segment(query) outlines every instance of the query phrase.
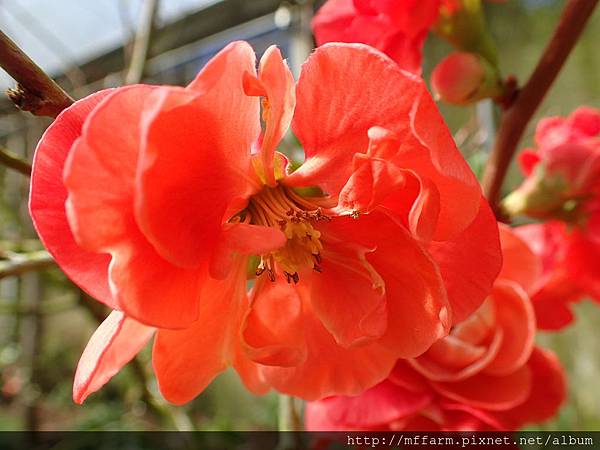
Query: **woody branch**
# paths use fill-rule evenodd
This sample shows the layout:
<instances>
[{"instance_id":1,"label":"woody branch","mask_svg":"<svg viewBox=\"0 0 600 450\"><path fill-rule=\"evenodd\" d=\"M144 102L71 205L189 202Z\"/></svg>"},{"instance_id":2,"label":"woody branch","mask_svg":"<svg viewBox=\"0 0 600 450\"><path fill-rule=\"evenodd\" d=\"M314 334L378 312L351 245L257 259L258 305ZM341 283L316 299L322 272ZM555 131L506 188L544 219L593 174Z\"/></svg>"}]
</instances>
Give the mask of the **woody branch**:
<instances>
[{"instance_id":1,"label":"woody branch","mask_svg":"<svg viewBox=\"0 0 600 450\"><path fill-rule=\"evenodd\" d=\"M512 159L515 153L519 142L528 124L544 98L578 40L589 18L600 0L569 0L563 11L559 23L529 79L518 93L514 102L504 111L494 146L486 167L483 179L483 190L490 203L498 213L497 203L499 199L503 182Z\"/></svg>"},{"instance_id":2,"label":"woody branch","mask_svg":"<svg viewBox=\"0 0 600 450\"><path fill-rule=\"evenodd\" d=\"M7 95L19 109L30 112L35 115L42 116L56 117L61 111L73 103L73 99L36 64L5 34L0 30L0 66L18 83L16 87L7 91Z\"/></svg>"}]
</instances>

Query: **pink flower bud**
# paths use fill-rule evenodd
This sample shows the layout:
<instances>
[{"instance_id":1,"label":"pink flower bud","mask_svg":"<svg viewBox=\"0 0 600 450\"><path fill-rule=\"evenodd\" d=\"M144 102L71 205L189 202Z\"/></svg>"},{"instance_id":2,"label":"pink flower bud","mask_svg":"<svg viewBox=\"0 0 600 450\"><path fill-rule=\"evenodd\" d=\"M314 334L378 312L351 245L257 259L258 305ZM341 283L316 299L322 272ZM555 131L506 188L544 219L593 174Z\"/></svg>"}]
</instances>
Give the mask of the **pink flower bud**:
<instances>
[{"instance_id":1,"label":"pink flower bud","mask_svg":"<svg viewBox=\"0 0 600 450\"><path fill-rule=\"evenodd\" d=\"M484 98L498 96L501 92L501 87L497 73L482 57L471 53L457 52L451 54L439 63L434 70L431 77L431 82L434 93L445 102L453 104L468 104Z\"/></svg>"}]
</instances>

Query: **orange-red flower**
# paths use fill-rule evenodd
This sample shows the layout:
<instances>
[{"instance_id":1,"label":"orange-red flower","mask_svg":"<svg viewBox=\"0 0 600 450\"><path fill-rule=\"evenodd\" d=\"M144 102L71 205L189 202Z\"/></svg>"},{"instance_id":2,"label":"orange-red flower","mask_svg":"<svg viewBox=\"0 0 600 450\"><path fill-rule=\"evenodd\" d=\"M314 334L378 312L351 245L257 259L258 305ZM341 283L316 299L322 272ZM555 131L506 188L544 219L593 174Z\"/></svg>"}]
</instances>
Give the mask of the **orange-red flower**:
<instances>
[{"instance_id":1,"label":"orange-red flower","mask_svg":"<svg viewBox=\"0 0 600 450\"><path fill-rule=\"evenodd\" d=\"M600 302L600 111L582 106L566 118L554 117L543 119L538 125L536 132L537 149L527 149L521 155L521 165L527 177L521 186L504 201L505 208L513 214L525 214L544 221L540 224L533 224L517 228L517 232L526 239L544 262L544 272L538 283L533 299L539 327L545 329L560 329L574 320L568 303L588 296Z\"/></svg>"},{"instance_id":2,"label":"orange-red flower","mask_svg":"<svg viewBox=\"0 0 600 450\"><path fill-rule=\"evenodd\" d=\"M534 315L527 293L533 286L539 274L540 262L523 241L505 227L500 232L504 256L504 266L490 296L477 312L454 327L448 336L438 341L424 354L414 359L399 361L388 379L357 397L333 397L308 404L306 417L309 430L426 430L515 430L527 423L546 420L556 413L565 396L565 382L561 367L553 354L534 346L535 326Z\"/></svg>"},{"instance_id":3,"label":"orange-red flower","mask_svg":"<svg viewBox=\"0 0 600 450\"><path fill-rule=\"evenodd\" d=\"M140 85L104 91L81 100L60 115L41 140L35 156L30 208L39 235L64 271L85 290L115 310L94 334L79 363L73 394L78 403L100 387L154 335L153 363L161 391L170 402L183 403L198 395L216 375L232 364L250 389L261 393L269 386L310 400L334 394L356 395L386 378L398 358L417 356L480 305L488 293L501 264L496 224L474 177L457 149L422 80L400 70L391 60L367 46L339 44L321 47L307 60L295 89L291 73L275 46L267 50L256 73L254 53L248 44L236 41L218 53L187 88ZM290 123L305 151L305 161L294 173L289 171L287 158L275 149ZM246 289L248 275L255 281L248 297ZM262 104L262 134L259 98Z\"/></svg>"},{"instance_id":4,"label":"orange-red flower","mask_svg":"<svg viewBox=\"0 0 600 450\"><path fill-rule=\"evenodd\" d=\"M317 44L321 45L330 42L358 42L370 45L384 52L397 62L403 69L417 73L421 72L422 48L429 31L436 22L441 6L451 10L458 7L457 3L451 0L328 0L318 12L313 21L313 28Z\"/></svg>"}]
</instances>

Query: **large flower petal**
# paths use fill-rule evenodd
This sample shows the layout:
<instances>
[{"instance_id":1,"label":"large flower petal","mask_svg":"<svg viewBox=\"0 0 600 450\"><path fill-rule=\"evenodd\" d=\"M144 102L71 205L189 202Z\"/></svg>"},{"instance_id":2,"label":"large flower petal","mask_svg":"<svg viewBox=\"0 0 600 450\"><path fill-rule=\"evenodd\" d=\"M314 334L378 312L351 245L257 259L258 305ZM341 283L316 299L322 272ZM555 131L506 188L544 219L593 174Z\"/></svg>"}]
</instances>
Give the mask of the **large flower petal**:
<instances>
[{"instance_id":1,"label":"large flower petal","mask_svg":"<svg viewBox=\"0 0 600 450\"><path fill-rule=\"evenodd\" d=\"M126 364L137 355L137 354L154 334L155 329L141 324L117 311L113 311L102 323L95 332L88 343L78 363L73 386L73 398L75 402L81 404L92 393L98 390L107 382Z\"/></svg>"},{"instance_id":2,"label":"large flower petal","mask_svg":"<svg viewBox=\"0 0 600 450\"><path fill-rule=\"evenodd\" d=\"M247 94L266 97L263 103L263 116L265 120L266 128L261 144L260 157L266 182L273 187L275 183L273 162L276 148L288 129L293 115L295 104L295 95L293 75L282 57L278 47L270 46L265 52L261 59L259 69L259 75L257 79L248 73L245 79L245 90Z\"/></svg>"},{"instance_id":3,"label":"large flower petal","mask_svg":"<svg viewBox=\"0 0 600 450\"><path fill-rule=\"evenodd\" d=\"M215 248L222 223L227 219L225 215L231 203L247 195L250 148L251 140L243 133L228 131L227 120L215 117L209 107L198 103L199 98L184 90L168 93L158 100L145 124L145 142L137 186L136 210L138 222L144 233L163 257L176 264L185 267L195 267L208 260Z\"/></svg>"},{"instance_id":4,"label":"large flower petal","mask_svg":"<svg viewBox=\"0 0 600 450\"><path fill-rule=\"evenodd\" d=\"M482 198L479 212L476 218L462 234L450 241L430 243L429 250L438 264L448 292L448 297L452 307L454 323L461 322L480 306L489 293L501 267L502 259L498 234L497 222L487 202Z\"/></svg>"},{"instance_id":5,"label":"large flower petal","mask_svg":"<svg viewBox=\"0 0 600 450\"><path fill-rule=\"evenodd\" d=\"M215 377L234 361L236 340L239 339L239 328L247 303L247 298L245 288L246 258L239 258L226 280L209 280L203 289L198 320L188 328L181 330L158 330L153 349L153 364L161 393L168 401L178 404L189 402L206 388Z\"/></svg>"},{"instance_id":6,"label":"large flower petal","mask_svg":"<svg viewBox=\"0 0 600 450\"><path fill-rule=\"evenodd\" d=\"M221 78L212 84L209 91L199 95L192 88L159 92L147 108L142 129L143 145L136 185L136 218L143 232L162 256L173 263L183 267L194 267L207 260L214 249L222 223L228 219L231 203L244 207L239 201L247 198L254 186L251 177L250 149L260 132L258 99L245 95L242 81L244 72L254 72L254 55L248 44L239 43L235 46L229 46L211 60L209 71L202 72L194 83L201 83L203 73L212 75L218 71Z\"/></svg>"},{"instance_id":7,"label":"large flower petal","mask_svg":"<svg viewBox=\"0 0 600 450\"><path fill-rule=\"evenodd\" d=\"M368 145L368 129L374 126L381 126L397 134L403 143L392 161L400 167L413 170L421 176L429 179L439 188L441 200L440 222L435 238L445 239L457 234L471 222L479 210L480 188L475 178L457 149L448 130L424 84L420 79L400 70L390 59L369 47L357 44L328 44L317 49L304 65L297 87L297 106L292 126L305 150L306 163L290 176L287 182L294 185L319 185L331 194L337 194L350 176L354 153L365 153Z\"/></svg>"},{"instance_id":8,"label":"large flower petal","mask_svg":"<svg viewBox=\"0 0 600 450\"><path fill-rule=\"evenodd\" d=\"M40 239L62 269L72 280L93 297L113 308L117 307L108 287L108 267L111 256L104 254L97 254L83 249L76 243L67 220L65 205L67 191L62 181L62 175L65 162L73 144L80 135L84 121L103 98L115 91L110 89L101 91L76 102L61 113L45 132L38 145L35 152L31 182L29 207L33 222Z\"/></svg>"},{"instance_id":9,"label":"large flower petal","mask_svg":"<svg viewBox=\"0 0 600 450\"><path fill-rule=\"evenodd\" d=\"M315 400L334 395L356 395L384 380L392 369L397 359L394 353L380 345L374 343L348 348L341 347L324 327L310 308L309 295L309 279L303 278L296 288L301 296L303 304L304 329L307 349L307 356L303 364L293 367L262 366L262 373L269 384L279 391L308 400Z\"/></svg>"},{"instance_id":10,"label":"large flower petal","mask_svg":"<svg viewBox=\"0 0 600 450\"><path fill-rule=\"evenodd\" d=\"M116 300L115 307L124 311L127 315L148 325L167 327L182 327L192 322L197 314L198 289L204 275L204 270L186 270L175 267L158 255L154 249L141 233L134 219L134 193L135 169L139 152L139 122L148 97L153 91L172 88L159 88L140 85L120 89L102 102L92 113L83 130L82 136L75 145L65 166L64 181L69 193L67 208L70 224L78 243L84 248L100 253L110 253L112 257L109 272L111 293Z\"/></svg>"},{"instance_id":11,"label":"large flower petal","mask_svg":"<svg viewBox=\"0 0 600 450\"><path fill-rule=\"evenodd\" d=\"M336 219L320 227L326 248L328 239L350 243L374 250L365 254L365 259L375 286L383 286L385 290L388 326L380 341L400 358L413 357L422 353L437 339L447 333L451 319L451 313L441 277L435 264L416 240L401 226L382 213L374 212L354 220L348 217ZM345 298L332 296L329 302L337 302L339 311L344 309Z\"/></svg>"}]
</instances>

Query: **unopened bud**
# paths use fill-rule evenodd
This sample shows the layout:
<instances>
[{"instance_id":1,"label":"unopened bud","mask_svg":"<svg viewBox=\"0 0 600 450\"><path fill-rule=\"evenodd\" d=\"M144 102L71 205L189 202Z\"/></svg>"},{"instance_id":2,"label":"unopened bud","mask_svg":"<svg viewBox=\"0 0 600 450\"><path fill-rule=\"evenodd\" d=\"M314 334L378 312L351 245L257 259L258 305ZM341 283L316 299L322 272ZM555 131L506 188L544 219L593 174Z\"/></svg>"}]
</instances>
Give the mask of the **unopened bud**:
<instances>
[{"instance_id":1,"label":"unopened bud","mask_svg":"<svg viewBox=\"0 0 600 450\"><path fill-rule=\"evenodd\" d=\"M456 52L451 54L439 63L432 73L431 82L434 93L437 97L448 103L461 105L475 102L485 98L499 97L503 93L502 85L497 72L485 59L475 54L462 52Z\"/></svg>"}]
</instances>

